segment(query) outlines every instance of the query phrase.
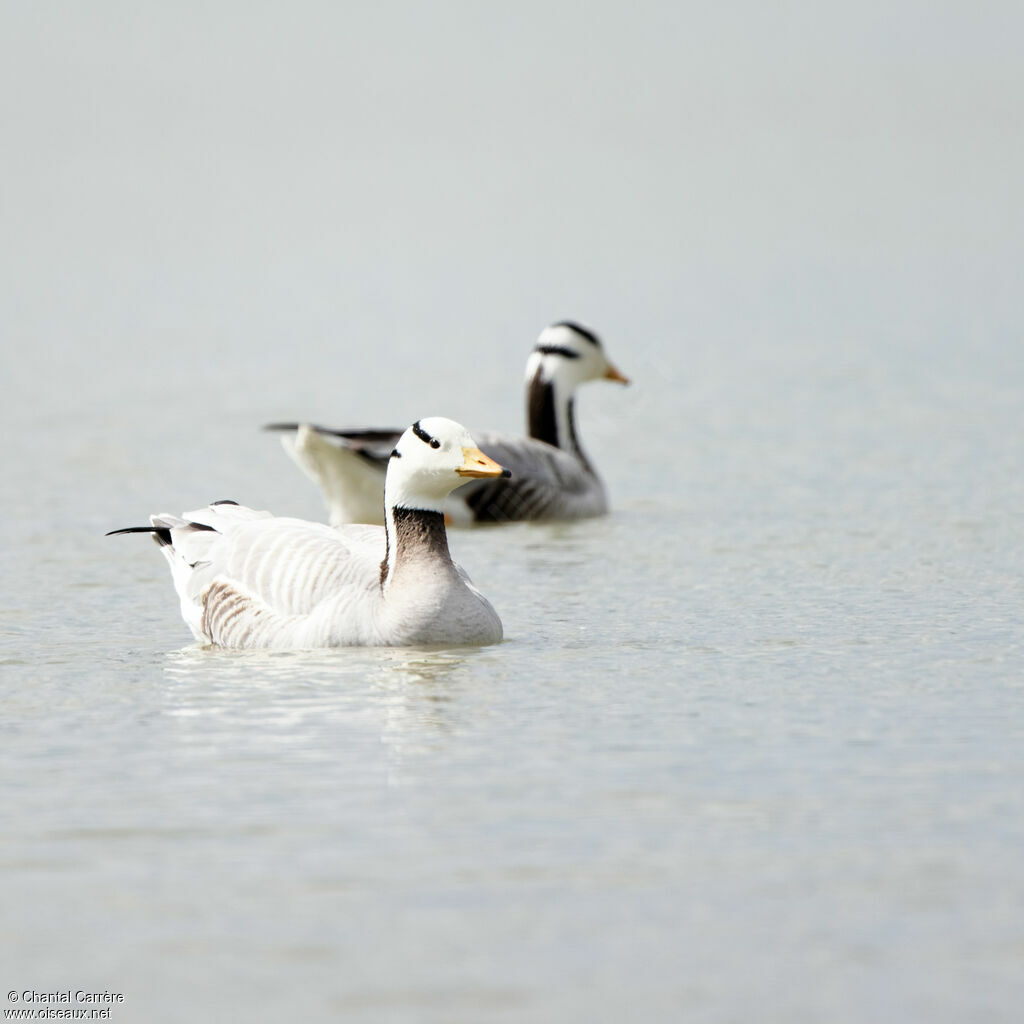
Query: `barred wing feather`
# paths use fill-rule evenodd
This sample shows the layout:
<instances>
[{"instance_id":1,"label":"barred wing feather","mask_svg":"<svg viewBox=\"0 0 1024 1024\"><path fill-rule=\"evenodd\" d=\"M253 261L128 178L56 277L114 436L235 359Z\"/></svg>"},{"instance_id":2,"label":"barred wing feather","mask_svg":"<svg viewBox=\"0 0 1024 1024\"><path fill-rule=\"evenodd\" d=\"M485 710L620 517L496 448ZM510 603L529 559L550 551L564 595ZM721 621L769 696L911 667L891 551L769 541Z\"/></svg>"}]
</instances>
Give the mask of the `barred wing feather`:
<instances>
[{"instance_id":1,"label":"barred wing feather","mask_svg":"<svg viewBox=\"0 0 1024 1024\"><path fill-rule=\"evenodd\" d=\"M497 433L478 432L476 436L482 451L512 471L511 479L473 482L453 492L450 501L451 506L464 505L476 521L502 522L534 519L573 518L601 514L608 509L603 485L578 458L562 450L538 440ZM459 517L459 509L454 507L453 518Z\"/></svg>"}]
</instances>

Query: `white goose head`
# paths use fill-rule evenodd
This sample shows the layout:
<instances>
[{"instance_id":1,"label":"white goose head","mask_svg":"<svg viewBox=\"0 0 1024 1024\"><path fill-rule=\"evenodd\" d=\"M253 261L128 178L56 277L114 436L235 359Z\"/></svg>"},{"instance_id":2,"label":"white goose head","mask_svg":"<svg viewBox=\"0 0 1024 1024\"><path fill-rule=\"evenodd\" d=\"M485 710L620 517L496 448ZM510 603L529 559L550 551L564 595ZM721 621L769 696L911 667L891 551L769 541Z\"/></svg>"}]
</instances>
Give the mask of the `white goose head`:
<instances>
[{"instance_id":1,"label":"white goose head","mask_svg":"<svg viewBox=\"0 0 1024 1024\"><path fill-rule=\"evenodd\" d=\"M388 466L385 487L385 504L387 508L399 508L441 512L446 496L469 478L508 477L511 473L480 451L466 429L454 421L441 417L430 417L418 421L402 434L392 453Z\"/></svg>"},{"instance_id":2,"label":"white goose head","mask_svg":"<svg viewBox=\"0 0 1024 1024\"><path fill-rule=\"evenodd\" d=\"M526 397L527 429L531 437L571 452L585 465L590 467L576 434L573 407L573 394L578 385L587 381L603 378L628 384L629 380L609 361L597 336L591 331L575 322L563 321L544 328L528 361L526 371L527 390Z\"/></svg>"},{"instance_id":3,"label":"white goose head","mask_svg":"<svg viewBox=\"0 0 1024 1024\"><path fill-rule=\"evenodd\" d=\"M539 336L535 347L528 360L526 371L527 383L537 380L554 385L566 397L580 384L592 380L607 379L626 384L630 382L608 359L596 334L580 324L570 321L562 321L546 327Z\"/></svg>"}]
</instances>

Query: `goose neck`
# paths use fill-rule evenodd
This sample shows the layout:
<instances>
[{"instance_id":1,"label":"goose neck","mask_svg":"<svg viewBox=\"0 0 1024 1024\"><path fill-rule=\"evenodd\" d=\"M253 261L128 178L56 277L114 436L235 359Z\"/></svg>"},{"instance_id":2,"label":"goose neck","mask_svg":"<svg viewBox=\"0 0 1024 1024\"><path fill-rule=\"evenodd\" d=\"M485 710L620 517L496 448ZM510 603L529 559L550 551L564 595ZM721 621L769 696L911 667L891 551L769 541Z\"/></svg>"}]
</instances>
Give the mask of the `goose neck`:
<instances>
[{"instance_id":1,"label":"goose neck","mask_svg":"<svg viewBox=\"0 0 1024 1024\"><path fill-rule=\"evenodd\" d=\"M555 377L545 378L538 367L527 388L527 429L530 437L562 449L574 455L592 472L592 468L586 457L577 433L572 389L560 384Z\"/></svg>"},{"instance_id":2,"label":"goose neck","mask_svg":"<svg viewBox=\"0 0 1024 1024\"><path fill-rule=\"evenodd\" d=\"M380 586L384 592L407 572L414 570L424 574L452 572L453 568L448 545L443 513L437 510L417 509L400 506L389 506L386 513L386 553L381 565Z\"/></svg>"},{"instance_id":3,"label":"goose neck","mask_svg":"<svg viewBox=\"0 0 1024 1024\"><path fill-rule=\"evenodd\" d=\"M542 367L538 366L527 387L527 429L530 436L556 447L564 447L569 440L571 423L571 409L567 394L554 377L548 377L543 374Z\"/></svg>"}]
</instances>

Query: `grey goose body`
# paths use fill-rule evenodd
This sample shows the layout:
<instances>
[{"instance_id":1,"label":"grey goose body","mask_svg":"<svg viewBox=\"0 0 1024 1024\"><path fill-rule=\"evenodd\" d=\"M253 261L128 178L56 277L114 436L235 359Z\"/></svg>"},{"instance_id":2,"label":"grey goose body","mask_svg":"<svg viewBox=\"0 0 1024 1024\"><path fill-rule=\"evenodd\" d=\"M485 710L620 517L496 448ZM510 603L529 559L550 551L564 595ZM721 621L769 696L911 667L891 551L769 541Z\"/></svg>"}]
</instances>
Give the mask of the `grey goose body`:
<instances>
[{"instance_id":1,"label":"grey goose body","mask_svg":"<svg viewBox=\"0 0 1024 1024\"><path fill-rule=\"evenodd\" d=\"M472 433L483 452L513 472L510 479L470 481L457 489L445 500L444 509L448 522L457 525L528 520L567 520L602 515L609 509L605 486L582 446L576 424L574 397L578 385L597 378L629 383L609 361L596 334L578 324L566 321L546 327L529 357L526 370L526 435L474 429ZM283 431L284 448L305 473L319 485L328 505L331 523L379 521L384 473L391 448L401 432L388 429L337 429L309 424L281 423L266 428Z\"/></svg>"}]
</instances>

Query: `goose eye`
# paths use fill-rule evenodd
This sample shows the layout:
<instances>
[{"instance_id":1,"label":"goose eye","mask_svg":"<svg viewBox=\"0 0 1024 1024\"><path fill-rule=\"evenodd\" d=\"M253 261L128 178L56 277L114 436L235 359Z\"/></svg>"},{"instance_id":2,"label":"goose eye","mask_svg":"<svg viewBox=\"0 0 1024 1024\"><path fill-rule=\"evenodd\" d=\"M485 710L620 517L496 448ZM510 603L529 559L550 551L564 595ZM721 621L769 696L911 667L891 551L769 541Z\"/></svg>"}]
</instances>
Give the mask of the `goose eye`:
<instances>
[{"instance_id":1,"label":"goose eye","mask_svg":"<svg viewBox=\"0 0 1024 1024\"><path fill-rule=\"evenodd\" d=\"M439 440L435 438L432 438L429 443L431 448L438 449L442 446Z\"/></svg>"}]
</instances>

